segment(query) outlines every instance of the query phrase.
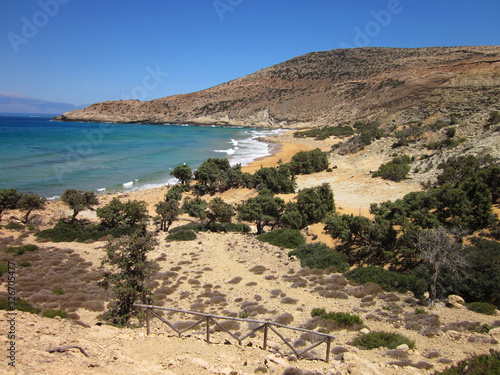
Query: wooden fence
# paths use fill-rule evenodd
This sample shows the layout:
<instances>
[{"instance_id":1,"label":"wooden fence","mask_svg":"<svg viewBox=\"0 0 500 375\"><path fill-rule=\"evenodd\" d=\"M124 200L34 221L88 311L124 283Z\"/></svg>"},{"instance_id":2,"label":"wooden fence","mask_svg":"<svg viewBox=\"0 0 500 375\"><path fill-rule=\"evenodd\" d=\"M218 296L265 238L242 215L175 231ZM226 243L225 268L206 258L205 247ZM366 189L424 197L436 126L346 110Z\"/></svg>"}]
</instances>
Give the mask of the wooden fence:
<instances>
[{"instance_id":1,"label":"wooden fence","mask_svg":"<svg viewBox=\"0 0 500 375\"><path fill-rule=\"evenodd\" d=\"M273 322L220 316L191 311L163 307L150 305L134 304L134 306L144 309L146 313L147 334L150 335L150 321L151 317L155 317L165 323L181 337L182 334L200 325L205 324L206 334L206 341L210 344L210 329L211 323L235 339L240 346L245 339L263 329L263 349L267 351L269 329L273 332L291 349L298 359L304 354L322 344L326 342L326 352L325 361L328 363L330 359L330 353L331 343L335 336L305 329L287 326ZM296 350L293 346L276 328L288 329L295 331L303 332L319 336L321 339L313 345L301 351ZM157 314L154 310L160 310L188 314L199 317L200 319L188 327L183 329L177 329L174 324ZM257 324L257 328L240 338L236 336L218 322L218 320L243 322Z\"/></svg>"}]
</instances>

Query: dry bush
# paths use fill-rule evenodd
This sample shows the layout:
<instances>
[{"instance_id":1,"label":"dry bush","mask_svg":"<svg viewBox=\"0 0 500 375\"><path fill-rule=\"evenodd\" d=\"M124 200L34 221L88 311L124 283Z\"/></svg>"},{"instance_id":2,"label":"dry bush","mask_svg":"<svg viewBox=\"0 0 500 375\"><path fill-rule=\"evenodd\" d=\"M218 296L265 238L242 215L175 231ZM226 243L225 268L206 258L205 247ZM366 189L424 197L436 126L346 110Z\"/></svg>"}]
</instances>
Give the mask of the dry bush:
<instances>
[{"instance_id":1,"label":"dry bush","mask_svg":"<svg viewBox=\"0 0 500 375\"><path fill-rule=\"evenodd\" d=\"M274 321L279 324L285 325L289 325L294 319L293 315L289 313L283 313L275 318Z\"/></svg>"},{"instance_id":2,"label":"dry bush","mask_svg":"<svg viewBox=\"0 0 500 375\"><path fill-rule=\"evenodd\" d=\"M396 350L390 350L386 351L383 355L395 359L406 359L408 358L408 354L404 351L395 349Z\"/></svg>"},{"instance_id":3,"label":"dry bush","mask_svg":"<svg viewBox=\"0 0 500 375\"><path fill-rule=\"evenodd\" d=\"M350 351L349 350L343 347L339 346L335 347L331 350L331 353L335 355L343 353Z\"/></svg>"},{"instance_id":4,"label":"dry bush","mask_svg":"<svg viewBox=\"0 0 500 375\"><path fill-rule=\"evenodd\" d=\"M411 313L411 314L406 315L404 319L405 327L407 329L416 331L425 336L434 336L439 332L440 328L440 321L439 316L435 314L431 314L427 315Z\"/></svg>"},{"instance_id":5,"label":"dry bush","mask_svg":"<svg viewBox=\"0 0 500 375\"><path fill-rule=\"evenodd\" d=\"M188 282L188 284L196 286L200 286L201 284L199 280L193 279L189 279Z\"/></svg>"},{"instance_id":6,"label":"dry bush","mask_svg":"<svg viewBox=\"0 0 500 375\"><path fill-rule=\"evenodd\" d=\"M280 303L285 304L295 304L299 301L296 299L294 299L290 297L285 297L281 299Z\"/></svg>"},{"instance_id":7,"label":"dry bush","mask_svg":"<svg viewBox=\"0 0 500 375\"><path fill-rule=\"evenodd\" d=\"M356 297L361 299L367 296L366 292L362 289L358 288L354 288L350 289L347 289L346 292L348 295Z\"/></svg>"},{"instance_id":8,"label":"dry bush","mask_svg":"<svg viewBox=\"0 0 500 375\"><path fill-rule=\"evenodd\" d=\"M436 358L441 356L441 354L439 352L435 351L430 351L432 352L424 353L423 356L424 358L431 359Z\"/></svg>"},{"instance_id":9,"label":"dry bush","mask_svg":"<svg viewBox=\"0 0 500 375\"><path fill-rule=\"evenodd\" d=\"M157 288L154 293L157 294L159 294L167 296L175 292L176 289L175 288L163 286L164 287Z\"/></svg>"},{"instance_id":10,"label":"dry bush","mask_svg":"<svg viewBox=\"0 0 500 375\"><path fill-rule=\"evenodd\" d=\"M293 344L294 348L304 347L307 346L307 342L305 340L301 339L297 339Z\"/></svg>"},{"instance_id":11,"label":"dry bush","mask_svg":"<svg viewBox=\"0 0 500 375\"><path fill-rule=\"evenodd\" d=\"M218 323L227 330L230 331L236 331L240 329L240 323L237 321L231 320L227 320L229 321L225 321ZM217 332L222 331L222 329L216 325L213 329Z\"/></svg>"},{"instance_id":12,"label":"dry bush","mask_svg":"<svg viewBox=\"0 0 500 375\"><path fill-rule=\"evenodd\" d=\"M187 328L191 326L197 322L195 321L184 321L180 322L177 322L172 325L178 330L182 330ZM201 326L198 326L194 328L198 328Z\"/></svg>"},{"instance_id":13,"label":"dry bush","mask_svg":"<svg viewBox=\"0 0 500 375\"><path fill-rule=\"evenodd\" d=\"M82 307L87 310L91 311L96 312L104 311L105 309L104 303L97 301L87 301L83 303Z\"/></svg>"},{"instance_id":14,"label":"dry bush","mask_svg":"<svg viewBox=\"0 0 500 375\"><path fill-rule=\"evenodd\" d=\"M300 335L300 339L311 343L315 343L320 341L323 339L322 336L316 334L305 332Z\"/></svg>"},{"instance_id":15,"label":"dry bush","mask_svg":"<svg viewBox=\"0 0 500 375\"><path fill-rule=\"evenodd\" d=\"M211 298L209 302L211 304L226 304L227 302L225 297L220 295L216 295L212 297Z\"/></svg>"},{"instance_id":16,"label":"dry bush","mask_svg":"<svg viewBox=\"0 0 500 375\"><path fill-rule=\"evenodd\" d=\"M324 291L319 294L326 298L344 299L348 299L348 295L343 292L337 291Z\"/></svg>"},{"instance_id":17,"label":"dry bush","mask_svg":"<svg viewBox=\"0 0 500 375\"><path fill-rule=\"evenodd\" d=\"M249 301L245 301L241 303L240 308L241 310L245 310L247 308L251 306L257 306L258 304L257 302ZM236 303L236 300L235 301Z\"/></svg>"},{"instance_id":18,"label":"dry bush","mask_svg":"<svg viewBox=\"0 0 500 375\"><path fill-rule=\"evenodd\" d=\"M277 277L273 275L268 275L263 278L266 280L277 280Z\"/></svg>"},{"instance_id":19,"label":"dry bush","mask_svg":"<svg viewBox=\"0 0 500 375\"><path fill-rule=\"evenodd\" d=\"M248 287L256 286L257 284L257 282L250 282L244 285Z\"/></svg>"},{"instance_id":20,"label":"dry bush","mask_svg":"<svg viewBox=\"0 0 500 375\"><path fill-rule=\"evenodd\" d=\"M295 282L291 285L291 288L298 288L307 287L307 281L305 279L301 279Z\"/></svg>"},{"instance_id":21,"label":"dry bush","mask_svg":"<svg viewBox=\"0 0 500 375\"><path fill-rule=\"evenodd\" d=\"M380 293L377 297L385 302L397 302L401 301L400 297L399 297L393 293Z\"/></svg>"},{"instance_id":22,"label":"dry bush","mask_svg":"<svg viewBox=\"0 0 500 375\"><path fill-rule=\"evenodd\" d=\"M255 266L249 270L251 272L257 275L262 275L265 271L269 270L265 267L260 265L256 266Z\"/></svg>"},{"instance_id":23,"label":"dry bush","mask_svg":"<svg viewBox=\"0 0 500 375\"><path fill-rule=\"evenodd\" d=\"M235 277L226 283L231 284L237 284L241 282L242 281L242 277L238 276Z\"/></svg>"},{"instance_id":24,"label":"dry bush","mask_svg":"<svg viewBox=\"0 0 500 375\"><path fill-rule=\"evenodd\" d=\"M203 312L205 310L206 306L202 303L194 303L190 305L190 310L194 311Z\"/></svg>"}]
</instances>

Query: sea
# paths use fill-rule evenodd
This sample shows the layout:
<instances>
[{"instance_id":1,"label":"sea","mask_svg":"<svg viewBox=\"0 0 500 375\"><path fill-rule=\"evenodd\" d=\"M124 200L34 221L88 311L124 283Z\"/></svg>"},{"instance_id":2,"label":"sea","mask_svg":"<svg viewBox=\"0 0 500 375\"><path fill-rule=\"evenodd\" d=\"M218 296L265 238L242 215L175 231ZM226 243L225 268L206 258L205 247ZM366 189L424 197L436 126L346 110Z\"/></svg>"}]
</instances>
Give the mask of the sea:
<instances>
[{"instance_id":1,"label":"sea","mask_svg":"<svg viewBox=\"0 0 500 375\"><path fill-rule=\"evenodd\" d=\"M57 199L65 190L70 188L101 193L147 189L175 183L176 179L169 175L172 169L185 163L195 170L208 158L227 158L231 164L247 165L256 159L271 154L273 145L258 141L259 137L281 134L286 130L281 129L273 130L227 127L175 125L60 122L51 120L53 116L0 115L0 189L15 188L19 191L34 193L49 199Z\"/></svg>"}]
</instances>

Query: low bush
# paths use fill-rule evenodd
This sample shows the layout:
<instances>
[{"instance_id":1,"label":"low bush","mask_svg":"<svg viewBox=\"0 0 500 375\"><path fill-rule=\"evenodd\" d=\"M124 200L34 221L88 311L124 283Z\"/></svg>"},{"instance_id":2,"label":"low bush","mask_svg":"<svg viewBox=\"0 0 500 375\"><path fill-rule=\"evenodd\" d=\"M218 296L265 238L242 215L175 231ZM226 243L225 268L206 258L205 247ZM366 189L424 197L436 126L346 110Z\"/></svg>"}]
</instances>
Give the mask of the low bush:
<instances>
[{"instance_id":1,"label":"low bush","mask_svg":"<svg viewBox=\"0 0 500 375\"><path fill-rule=\"evenodd\" d=\"M252 230L251 229L247 224L241 223L210 223L204 226L203 225L203 230L207 230L213 232L231 232L248 233Z\"/></svg>"},{"instance_id":2,"label":"low bush","mask_svg":"<svg viewBox=\"0 0 500 375\"><path fill-rule=\"evenodd\" d=\"M10 222L3 227L6 229L15 229L15 230L19 229L23 229L24 227L25 226L19 223L14 222Z\"/></svg>"},{"instance_id":3,"label":"low bush","mask_svg":"<svg viewBox=\"0 0 500 375\"><path fill-rule=\"evenodd\" d=\"M63 319L65 319L67 316L67 312L59 309L58 310L50 309L46 309L48 310L44 310L42 313L43 316L49 318L53 318L57 316L58 316Z\"/></svg>"},{"instance_id":4,"label":"low bush","mask_svg":"<svg viewBox=\"0 0 500 375\"><path fill-rule=\"evenodd\" d=\"M490 354L476 355L461 361L449 368L441 372L436 372L435 375L469 375L500 374L500 351L496 351L491 348Z\"/></svg>"},{"instance_id":5,"label":"low bush","mask_svg":"<svg viewBox=\"0 0 500 375\"><path fill-rule=\"evenodd\" d=\"M355 324L362 325L363 323L362 319L358 316L340 312L326 312L325 309L313 309L311 312L312 317L316 317L318 316L324 319L333 321L339 326L347 327L355 325Z\"/></svg>"},{"instance_id":6,"label":"low bush","mask_svg":"<svg viewBox=\"0 0 500 375\"><path fill-rule=\"evenodd\" d=\"M322 151L318 148L310 151L303 151L299 152L293 156L291 161L288 164L293 174L309 174L322 171L327 169L329 164L328 160L327 153Z\"/></svg>"},{"instance_id":7,"label":"low bush","mask_svg":"<svg viewBox=\"0 0 500 375\"><path fill-rule=\"evenodd\" d=\"M367 349L373 349L381 347L385 347L389 349L396 349L400 345L407 344L410 349L412 349L415 347L415 343L401 334L381 331L375 331L367 334L363 334L357 337L350 343L354 346L358 346Z\"/></svg>"},{"instance_id":8,"label":"low bush","mask_svg":"<svg viewBox=\"0 0 500 375\"><path fill-rule=\"evenodd\" d=\"M15 309L18 311L29 312L27 313L38 314L40 311L40 309L33 307L31 304L24 300L19 298L16 298L15 303ZM4 298L0 300L0 310L7 310L7 311L11 310L8 301L8 299Z\"/></svg>"},{"instance_id":9,"label":"low bush","mask_svg":"<svg viewBox=\"0 0 500 375\"><path fill-rule=\"evenodd\" d=\"M389 162L380 166L378 170L372 173L372 177L381 177L386 180L389 180L397 182L404 180L407 176L410 171L411 167L410 166L411 160L408 156L404 155L395 157Z\"/></svg>"},{"instance_id":10,"label":"low bush","mask_svg":"<svg viewBox=\"0 0 500 375\"><path fill-rule=\"evenodd\" d=\"M311 244L305 244L288 253L289 256L295 256L300 260L302 268L303 267L326 269L332 266L335 267L338 272L344 272L348 270L349 266L347 260L348 259L346 255L338 253L336 250L332 249L323 243L315 243Z\"/></svg>"},{"instance_id":11,"label":"low bush","mask_svg":"<svg viewBox=\"0 0 500 375\"><path fill-rule=\"evenodd\" d=\"M167 241L191 241L196 239L197 237L196 233L192 230L188 229L186 230L180 230L173 233L171 233L166 237Z\"/></svg>"},{"instance_id":12,"label":"low bush","mask_svg":"<svg viewBox=\"0 0 500 375\"><path fill-rule=\"evenodd\" d=\"M10 247L4 250L7 251L5 252L11 253L15 256L18 256L23 254L26 252L33 252L39 249L38 246L34 245L22 245L20 246L14 247Z\"/></svg>"},{"instance_id":13,"label":"low bush","mask_svg":"<svg viewBox=\"0 0 500 375\"><path fill-rule=\"evenodd\" d=\"M347 125L339 125L334 127L330 126L325 127L320 129L314 129L295 132L294 135L295 138L300 138L313 137L317 140L324 140L332 136L339 137L349 137L355 134L354 130L351 126Z\"/></svg>"},{"instance_id":14,"label":"low bush","mask_svg":"<svg viewBox=\"0 0 500 375\"><path fill-rule=\"evenodd\" d=\"M53 228L42 231L36 233L35 236L41 238L49 238L53 242L72 242L76 240L78 242L83 242L88 240L92 240L96 241L105 236L110 235L117 238L135 233L139 227L137 226L109 228L99 225L88 225L76 223L66 223L60 220Z\"/></svg>"},{"instance_id":15,"label":"low bush","mask_svg":"<svg viewBox=\"0 0 500 375\"><path fill-rule=\"evenodd\" d=\"M483 314L488 315L496 315L496 306L486 302L472 302L466 304L467 308L472 311Z\"/></svg>"},{"instance_id":16,"label":"low bush","mask_svg":"<svg viewBox=\"0 0 500 375\"><path fill-rule=\"evenodd\" d=\"M401 293L412 292L416 298L422 299L424 294L427 290L427 285L425 281L416 277L417 276L407 275L392 271L389 271L379 267L370 266L368 267L360 267L350 271L345 274L346 278L354 282L362 284L370 282L380 285L385 291L396 291Z\"/></svg>"},{"instance_id":17,"label":"low bush","mask_svg":"<svg viewBox=\"0 0 500 375\"><path fill-rule=\"evenodd\" d=\"M283 247L291 249L294 249L306 243L305 239L299 230L293 229L283 228L259 235L257 239L263 242L266 242L279 247Z\"/></svg>"},{"instance_id":18,"label":"low bush","mask_svg":"<svg viewBox=\"0 0 500 375\"><path fill-rule=\"evenodd\" d=\"M4 274L8 272L8 265L4 263L0 263L0 278Z\"/></svg>"},{"instance_id":19,"label":"low bush","mask_svg":"<svg viewBox=\"0 0 500 375\"><path fill-rule=\"evenodd\" d=\"M60 295L64 294L64 292L63 288L59 287L57 288L53 290L52 289L52 293L56 295Z\"/></svg>"}]
</instances>

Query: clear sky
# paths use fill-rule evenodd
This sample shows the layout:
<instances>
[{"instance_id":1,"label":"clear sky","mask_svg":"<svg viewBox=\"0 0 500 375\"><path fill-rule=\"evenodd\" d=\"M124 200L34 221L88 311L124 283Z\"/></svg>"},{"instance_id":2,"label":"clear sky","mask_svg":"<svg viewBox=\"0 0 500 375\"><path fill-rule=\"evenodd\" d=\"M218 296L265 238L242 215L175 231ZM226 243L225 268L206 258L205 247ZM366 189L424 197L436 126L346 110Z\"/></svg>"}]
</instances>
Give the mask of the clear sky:
<instances>
[{"instance_id":1,"label":"clear sky","mask_svg":"<svg viewBox=\"0 0 500 375\"><path fill-rule=\"evenodd\" d=\"M16 92L45 100L71 103L77 105L133 97L144 100L201 90L254 72L258 70L309 52L361 46L407 47L500 45L500 0L494 0L195 0L2 0L0 4L0 92Z\"/></svg>"}]
</instances>

